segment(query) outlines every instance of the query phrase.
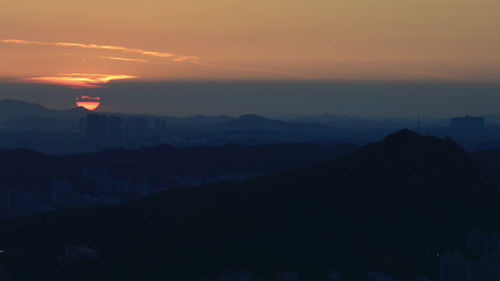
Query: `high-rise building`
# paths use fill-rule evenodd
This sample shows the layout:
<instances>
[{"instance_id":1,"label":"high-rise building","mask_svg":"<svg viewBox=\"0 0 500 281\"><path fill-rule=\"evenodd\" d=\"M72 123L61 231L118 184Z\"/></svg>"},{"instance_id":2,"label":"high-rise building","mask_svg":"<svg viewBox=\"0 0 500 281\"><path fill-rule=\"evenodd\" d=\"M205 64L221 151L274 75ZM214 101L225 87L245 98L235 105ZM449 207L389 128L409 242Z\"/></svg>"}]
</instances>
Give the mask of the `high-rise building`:
<instances>
[{"instance_id":1,"label":"high-rise building","mask_svg":"<svg viewBox=\"0 0 500 281\"><path fill-rule=\"evenodd\" d=\"M110 140L114 142L119 141L122 139L122 120L120 117L111 115L109 118L109 128Z\"/></svg>"},{"instance_id":2,"label":"high-rise building","mask_svg":"<svg viewBox=\"0 0 500 281\"><path fill-rule=\"evenodd\" d=\"M155 122L155 129L156 131L160 131L161 132L166 131L166 121L161 119L156 119Z\"/></svg>"},{"instance_id":3,"label":"high-rise building","mask_svg":"<svg viewBox=\"0 0 500 281\"><path fill-rule=\"evenodd\" d=\"M136 117L134 118L128 118L124 120L125 125L124 127L128 133L139 133L146 132L148 129L148 119L146 118Z\"/></svg>"},{"instance_id":4,"label":"high-rise building","mask_svg":"<svg viewBox=\"0 0 500 281\"><path fill-rule=\"evenodd\" d=\"M446 254L440 259L440 281L500 281L500 264L499 237L495 234L481 234L478 228L474 230L474 231L466 235L466 249L468 256L476 261L465 260L459 253L455 253L454 255Z\"/></svg>"},{"instance_id":5,"label":"high-rise building","mask_svg":"<svg viewBox=\"0 0 500 281\"><path fill-rule=\"evenodd\" d=\"M108 142L116 142L121 140L122 136L122 122L120 117L116 116L112 116L93 114L88 114L86 118L85 127L86 136L90 141L99 143Z\"/></svg>"}]
</instances>

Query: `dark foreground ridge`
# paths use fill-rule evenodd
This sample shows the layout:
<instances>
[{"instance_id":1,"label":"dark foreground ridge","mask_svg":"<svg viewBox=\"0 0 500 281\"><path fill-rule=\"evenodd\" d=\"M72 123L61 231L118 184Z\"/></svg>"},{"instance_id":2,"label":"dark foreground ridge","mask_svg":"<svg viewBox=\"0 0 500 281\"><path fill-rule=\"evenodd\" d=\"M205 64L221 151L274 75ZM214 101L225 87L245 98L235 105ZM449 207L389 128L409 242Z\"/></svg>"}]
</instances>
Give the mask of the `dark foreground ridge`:
<instances>
[{"instance_id":1,"label":"dark foreground ridge","mask_svg":"<svg viewBox=\"0 0 500 281\"><path fill-rule=\"evenodd\" d=\"M497 192L460 146L452 140L421 136L406 130L388 136L384 141L365 146L343 157L309 168L267 176L239 183L221 183L202 187L173 189L128 205L60 211L29 218L20 218L0 223L0 248L19 253L4 255L0 261L15 280L199 280L203 275L214 281L226 268L245 269L264 277L284 266L296 269L304 280L322 280L329 270L336 269L345 280L360 280L369 271L386 271L403 280L415 280L417 273L437 278L438 263L436 255L446 250L460 248L465 232L475 226L498 231L500 226L496 219ZM93 258L76 261L67 258L68 246L85 245L97 253Z\"/></svg>"}]
</instances>

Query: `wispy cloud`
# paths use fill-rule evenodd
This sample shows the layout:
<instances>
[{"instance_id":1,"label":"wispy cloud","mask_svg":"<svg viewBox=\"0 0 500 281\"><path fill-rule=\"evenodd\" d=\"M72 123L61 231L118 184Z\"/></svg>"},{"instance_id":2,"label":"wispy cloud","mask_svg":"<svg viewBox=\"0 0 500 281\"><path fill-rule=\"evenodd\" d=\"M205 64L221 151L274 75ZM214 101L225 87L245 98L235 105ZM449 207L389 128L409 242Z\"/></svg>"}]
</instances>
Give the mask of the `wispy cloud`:
<instances>
[{"instance_id":1,"label":"wispy cloud","mask_svg":"<svg viewBox=\"0 0 500 281\"><path fill-rule=\"evenodd\" d=\"M118 61L133 62L146 63L150 62L149 60L133 58L115 57L108 57L104 56L100 58L103 59L114 60Z\"/></svg>"},{"instance_id":2,"label":"wispy cloud","mask_svg":"<svg viewBox=\"0 0 500 281\"><path fill-rule=\"evenodd\" d=\"M122 46L107 45L91 44L82 43L62 42L53 42L33 41L17 39L4 39L0 41L0 42L8 44L29 45L48 46L65 47L69 47L87 49L94 49L114 51L118 51L126 53L133 53L145 56L160 58L169 59L175 62L196 62L200 60L200 58L193 56L179 55L167 52L153 51L135 48L130 48Z\"/></svg>"},{"instance_id":3,"label":"wispy cloud","mask_svg":"<svg viewBox=\"0 0 500 281\"><path fill-rule=\"evenodd\" d=\"M273 74L301 78L311 79L312 78L299 73L270 69L230 65L221 65L203 62L199 57L186 55L180 55L167 52L154 51L136 48L130 48L122 46L81 43L67 42L49 42L28 40L16 39L0 39L0 43L10 44L25 45L48 46L66 48L95 49L106 51L110 51L133 54L149 58L134 58L118 56L102 56L99 58L103 59L127 62L159 64L184 63L189 63L201 66L238 71ZM51 80L55 81L57 80L61 81L61 78L51 79L56 77L45 77L41 79L36 78L40 81ZM72 79L64 78L62 80L70 81L74 81L76 77L69 77ZM96 83L89 82L88 85L92 86Z\"/></svg>"}]
</instances>

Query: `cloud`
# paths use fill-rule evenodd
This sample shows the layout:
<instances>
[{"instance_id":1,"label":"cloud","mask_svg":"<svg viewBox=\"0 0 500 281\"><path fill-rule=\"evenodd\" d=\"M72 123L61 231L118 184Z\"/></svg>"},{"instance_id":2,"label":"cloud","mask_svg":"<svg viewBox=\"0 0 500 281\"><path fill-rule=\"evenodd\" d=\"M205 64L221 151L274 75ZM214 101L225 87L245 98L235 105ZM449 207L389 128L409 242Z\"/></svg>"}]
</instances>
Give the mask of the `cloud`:
<instances>
[{"instance_id":1,"label":"cloud","mask_svg":"<svg viewBox=\"0 0 500 281\"><path fill-rule=\"evenodd\" d=\"M120 75L102 74L73 73L66 74L62 73L55 76L50 76L32 77L24 79L22 81L46 84L62 85L74 88L99 88L113 80L135 79L140 77L130 75L118 74Z\"/></svg>"},{"instance_id":2,"label":"cloud","mask_svg":"<svg viewBox=\"0 0 500 281\"><path fill-rule=\"evenodd\" d=\"M196 62L200 61L200 58L193 56L178 55L171 53L146 50L134 48L130 48L121 46L108 45L90 44L81 43L61 42L53 42L33 41L17 39L4 39L0 41L0 42L8 44L31 45L45 46L68 47L87 49L96 49L114 51L118 51L128 53L133 53L145 56L160 58L169 59L175 62Z\"/></svg>"}]
</instances>

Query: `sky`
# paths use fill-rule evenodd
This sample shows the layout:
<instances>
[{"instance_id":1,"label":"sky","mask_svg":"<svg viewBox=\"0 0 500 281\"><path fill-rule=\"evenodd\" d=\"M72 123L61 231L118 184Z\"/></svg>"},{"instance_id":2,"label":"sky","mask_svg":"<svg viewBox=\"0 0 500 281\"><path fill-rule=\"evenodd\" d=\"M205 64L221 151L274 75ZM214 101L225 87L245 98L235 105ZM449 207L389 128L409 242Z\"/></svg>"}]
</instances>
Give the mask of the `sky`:
<instances>
[{"instance_id":1,"label":"sky","mask_svg":"<svg viewBox=\"0 0 500 281\"><path fill-rule=\"evenodd\" d=\"M3 0L0 12L0 40L19 40L38 44L17 44L12 41L0 41L0 78L24 78L76 73L87 74L128 75L147 80L273 80L277 79L366 80L427 80L492 81L500 79L500 16L500 0L309 0L259 0L249 1L227 0L140 0L45 0ZM114 46L122 48L117 50L79 47L78 45ZM148 55L143 52L169 53L170 57ZM124 49L144 50L144 52L125 51Z\"/></svg>"},{"instance_id":2,"label":"sky","mask_svg":"<svg viewBox=\"0 0 500 281\"><path fill-rule=\"evenodd\" d=\"M0 11L0 82L0 98L15 97L16 93L6 93L8 89L40 89L14 86L20 84L55 84L66 89L71 98L91 89L100 95L115 91L109 88L135 83L135 98L114 94L113 99L102 99L113 109L124 111L139 111L125 105L144 96L150 96L146 100L151 106L140 109L147 112L158 112L155 100L169 101L162 94L171 91L168 82L226 82L233 86L242 81L306 83L323 83L335 81L339 83L375 82L392 83L453 83L500 83L500 1L496 0L282 0L258 0L250 1L228 0L134 0L45 0L3 0ZM17 95L49 106L60 107L55 93L42 94L23 92ZM264 87L259 94L277 102L271 105L278 112L281 104L287 104L286 90L278 91ZM212 87L201 100L208 100L212 94L221 111L233 112L232 104L216 99L216 87ZM297 111L312 112L316 108L310 107ZM388 98L386 105L399 106ZM350 108L353 113L357 111L355 102ZM400 88L404 92L413 93L412 89ZM323 86L319 85L314 91L322 92ZM339 94L338 87L328 93ZM187 105L183 113L193 112ZM260 106L246 110L259 110ZM489 106L485 100L484 111ZM242 89L232 88L236 92Z\"/></svg>"}]
</instances>

